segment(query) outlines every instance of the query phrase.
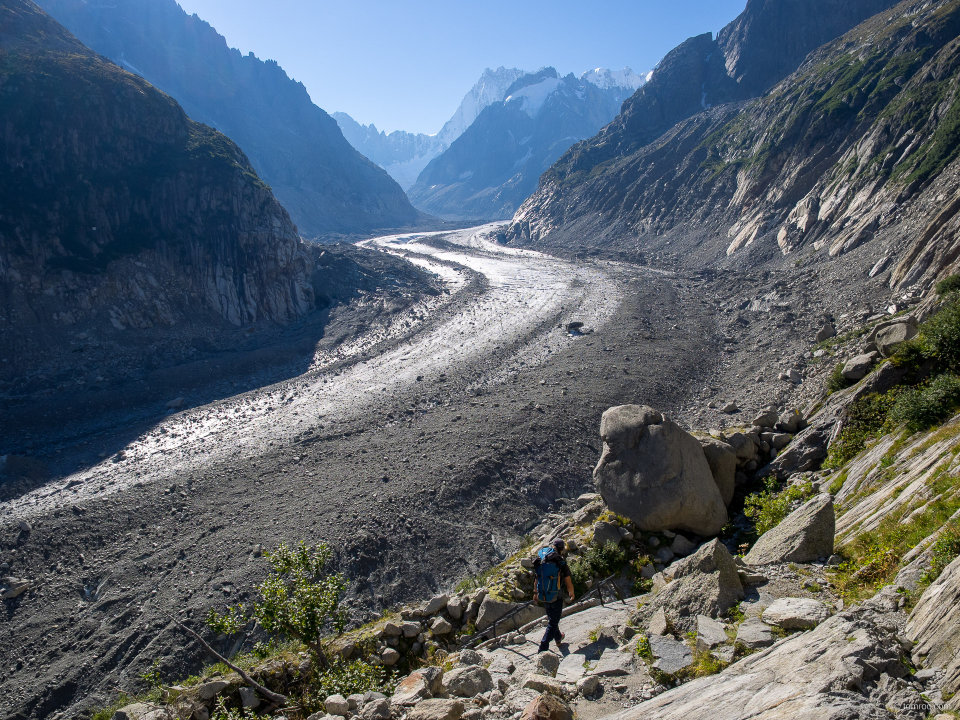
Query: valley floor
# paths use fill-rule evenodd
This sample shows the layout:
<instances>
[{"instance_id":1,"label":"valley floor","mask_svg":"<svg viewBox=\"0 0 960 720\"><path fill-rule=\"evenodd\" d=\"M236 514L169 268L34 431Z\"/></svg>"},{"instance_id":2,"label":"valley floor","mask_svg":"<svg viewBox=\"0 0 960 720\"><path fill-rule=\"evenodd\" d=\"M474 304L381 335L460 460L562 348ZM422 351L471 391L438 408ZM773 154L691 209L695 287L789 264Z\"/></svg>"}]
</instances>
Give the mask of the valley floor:
<instances>
[{"instance_id":1,"label":"valley floor","mask_svg":"<svg viewBox=\"0 0 960 720\"><path fill-rule=\"evenodd\" d=\"M166 416L160 422L96 433L95 443L112 448L111 433L125 439L121 449L86 469L43 484L0 505L0 556L13 575L36 582L36 589L9 602L0 623L0 712L10 718L69 716L133 685L154 659L163 656L162 675L183 676L203 662L202 652L170 623L170 613L184 613L198 623L208 608L244 598L266 570L257 550L283 541L331 542L341 568L351 579L350 599L357 621L400 601L424 597L504 557L542 517L588 486L597 457L599 416L609 405L636 402L677 408L721 368L715 309L692 292L679 292L670 273L606 261L571 261L496 246L483 238L489 226L443 236L395 235L366 242L441 274L450 292L431 306L414 306L331 353L317 351L308 370L290 379ZM565 327L582 321L585 334L569 334Z\"/></svg>"}]
</instances>

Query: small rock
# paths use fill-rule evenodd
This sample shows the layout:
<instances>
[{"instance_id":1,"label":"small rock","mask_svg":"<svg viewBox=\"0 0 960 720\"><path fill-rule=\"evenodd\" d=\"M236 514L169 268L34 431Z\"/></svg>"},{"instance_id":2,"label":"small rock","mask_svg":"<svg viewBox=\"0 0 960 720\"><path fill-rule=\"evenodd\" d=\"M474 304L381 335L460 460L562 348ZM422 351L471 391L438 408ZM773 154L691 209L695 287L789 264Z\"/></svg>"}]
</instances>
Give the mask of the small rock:
<instances>
[{"instance_id":1,"label":"small rock","mask_svg":"<svg viewBox=\"0 0 960 720\"><path fill-rule=\"evenodd\" d=\"M816 334L815 341L819 343L834 337L836 336L836 330L833 324L829 322L822 325Z\"/></svg>"},{"instance_id":2,"label":"small rock","mask_svg":"<svg viewBox=\"0 0 960 720\"><path fill-rule=\"evenodd\" d=\"M166 403L166 409L178 409L182 408L185 403L185 398L181 396L174 399Z\"/></svg>"},{"instance_id":3,"label":"small rock","mask_svg":"<svg viewBox=\"0 0 960 720\"><path fill-rule=\"evenodd\" d=\"M534 669L537 674L555 677L560 663L560 658L552 652L540 652L535 659Z\"/></svg>"},{"instance_id":4,"label":"small rock","mask_svg":"<svg viewBox=\"0 0 960 720\"><path fill-rule=\"evenodd\" d=\"M327 714L345 717L350 713L350 707L346 698L339 694L334 694L327 697L324 703L324 708Z\"/></svg>"},{"instance_id":5,"label":"small rock","mask_svg":"<svg viewBox=\"0 0 960 720\"><path fill-rule=\"evenodd\" d=\"M386 666L392 666L398 662L400 658L400 654L396 649L388 647L389 648L384 649L380 656L381 662Z\"/></svg>"},{"instance_id":6,"label":"small rock","mask_svg":"<svg viewBox=\"0 0 960 720\"><path fill-rule=\"evenodd\" d=\"M812 599L787 597L778 599L762 612L762 617L765 622L778 626L784 629L810 629L818 625L830 616L830 611L824 604Z\"/></svg>"},{"instance_id":7,"label":"small rock","mask_svg":"<svg viewBox=\"0 0 960 720\"><path fill-rule=\"evenodd\" d=\"M576 685L578 693L583 696L593 695L598 689L600 683L599 678L593 675L589 675L584 677L577 681Z\"/></svg>"},{"instance_id":8,"label":"small rock","mask_svg":"<svg viewBox=\"0 0 960 720\"><path fill-rule=\"evenodd\" d=\"M676 556L684 557L688 555L696 549L696 545L691 541L682 535L678 534L671 544L670 549Z\"/></svg>"},{"instance_id":9,"label":"small rock","mask_svg":"<svg viewBox=\"0 0 960 720\"><path fill-rule=\"evenodd\" d=\"M523 680L521 684L522 688L542 693L548 693L560 697L564 694L561 683L552 677L535 673L529 673Z\"/></svg>"},{"instance_id":10,"label":"small rock","mask_svg":"<svg viewBox=\"0 0 960 720\"><path fill-rule=\"evenodd\" d=\"M585 493L578 496L576 501L579 507L583 507L595 501L600 499L600 493Z\"/></svg>"},{"instance_id":11,"label":"small rock","mask_svg":"<svg viewBox=\"0 0 960 720\"><path fill-rule=\"evenodd\" d=\"M787 373L788 379L791 383L798 384L802 381L802 375L797 369L791 368Z\"/></svg>"},{"instance_id":12,"label":"small rock","mask_svg":"<svg viewBox=\"0 0 960 720\"><path fill-rule=\"evenodd\" d=\"M481 655L477 651L467 648L460 651L459 656L459 664L464 666L477 665L481 665L483 662Z\"/></svg>"},{"instance_id":13,"label":"small rock","mask_svg":"<svg viewBox=\"0 0 960 720\"><path fill-rule=\"evenodd\" d=\"M241 701L241 705L245 708L253 709L260 705L260 700L257 696L255 691L251 688L246 687L242 687L238 689L238 691Z\"/></svg>"},{"instance_id":14,"label":"small rock","mask_svg":"<svg viewBox=\"0 0 960 720\"><path fill-rule=\"evenodd\" d=\"M197 691L197 695L200 700L212 700L219 694L226 689L230 687L230 683L222 680L213 680L198 686Z\"/></svg>"},{"instance_id":15,"label":"small rock","mask_svg":"<svg viewBox=\"0 0 960 720\"><path fill-rule=\"evenodd\" d=\"M26 533L30 533L32 529L30 524L25 520L19 520L19 528L21 532Z\"/></svg>"},{"instance_id":16,"label":"small rock","mask_svg":"<svg viewBox=\"0 0 960 720\"><path fill-rule=\"evenodd\" d=\"M667 634L669 629L669 624L663 608L661 607L655 612L648 623L647 629L649 634L662 636Z\"/></svg>"},{"instance_id":17,"label":"small rock","mask_svg":"<svg viewBox=\"0 0 960 720\"><path fill-rule=\"evenodd\" d=\"M553 694L543 693L528 704L517 720L573 720L573 712L565 702Z\"/></svg>"},{"instance_id":18,"label":"small rock","mask_svg":"<svg viewBox=\"0 0 960 720\"><path fill-rule=\"evenodd\" d=\"M402 630L400 626L392 621L387 621L384 625L382 629L382 635L389 637L397 637L402 634Z\"/></svg>"},{"instance_id":19,"label":"small rock","mask_svg":"<svg viewBox=\"0 0 960 720\"><path fill-rule=\"evenodd\" d=\"M668 564L675 556L672 550L668 547L661 547L655 554L655 559L664 564Z\"/></svg>"},{"instance_id":20,"label":"small rock","mask_svg":"<svg viewBox=\"0 0 960 720\"><path fill-rule=\"evenodd\" d=\"M773 638L770 626L755 618L749 618L740 625L737 633L736 642L742 644L750 649L756 649L767 647L773 643Z\"/></svg>"},{"instance_id":21,"label":"small rock","mask_svg":"<svg viewBox=\"0 0 960 720\"><path fill-rule=\"evenodd\" d=\"M448 635L453 629L451 623L442 617L437 617L432 624L430 628L434 635Z\"/></svg>"},{"instance_id":22,"label":"small rock","mask_svg":"<svg viewBox=\"0 0 960 720\"><path fill-rule=\"evenodd\" d=\"M881 356L876 351L852 357L843 367L841 373L844 378L851 381L857 381L866 376L877 360Z\"/></svg>"},{"instance_id":23,"label":"small rock","mask_svg":"<svg viewBox=\"0 0 960 720\"><path fill-rule=\"evenodd\" d=\"M464 667L456 667L443 676L443 687L449 695L460 697L472 697L488 691L494 689L494 684L490 673L484 667L471 665Z\"/></svg>"},{"instance_id":24,"label":"small rock","mask_svg":"<svg viewBox=\"0 0 960 720\"><path fill-rule=\"evenodd\" d=\"M383 698L368 701L360 712L360 716L365 720L391 720L392 714L389 700Z\"/></svg>"},{"instance_id":25,"label":"small rock","mask_svg":"<svg viewBox=\"0 0 960 720\"><path fill-rule=\"evenodd\" d=\"M460 720L464 713L464 705L462 701L453 699L428 699L421 702L407 712L407 720Z\"/></svg>"},{"instance_id":26,"label":"small rock","mask_svg":"<svg viewBox=\"0 0 960 720\"><path fill-rule=\"evenodd\" d=\"M739 407L736 402L730 402L726 404L721 408L721 412L728 414L733 414L739 412Z\"/></svg>"},{"instance_id":27,"label":"small rock","mask_svg":"<svg viewBox=\"0 0 960 720\"><path fill-rule=\"evenodd\" d=\"M422 628L419 622L412 621L406 621L401 624L401 630L404 638L413 638L420 634Z\"/></svg>"},{"instance_id":28,"label":"small rock","mask_svg":"<svg viewBox=\"0 0 960 720\"><path fill-rule=\"evenodd\" d=\"M724 629L716 620L704 615L697 615L697 647L701 650L711 650L719 645L724 644L728 642L728 637Z\"/></svg>"},{"instance_id":29,"label":"small rock","mask_svg":"<svg viewBox=\"0 0 960 720\"><path fill-rule=\"evenodd\" d=\"M668 636L650 635L649 640L652 654L656 658L653 667L667 674L674 674L693 663L693 658L691 650L687 645Z\"/></svg>"},{"instance_id":30,"label":"small rock","mask_svg":"<svg viewBox=\"0 0 960 720\"><path fill-rule=\"evenodd\" d=\"M446 595L440 595L431 599L421 610L421 615L426 617L434 615L442 610L447 604L450 598Z\"/></svg>"},{"instance_id":31,"label":"small rock","mask_svg":"<svg viewBox=\"0 0 960 720\"><path fill-rule=\"evenodd\" d=\"M753 426L765 428L772 428L776 425L778 418L776 411L766 410L758 414L752 421Z\"/></svg>"}]
</instances>

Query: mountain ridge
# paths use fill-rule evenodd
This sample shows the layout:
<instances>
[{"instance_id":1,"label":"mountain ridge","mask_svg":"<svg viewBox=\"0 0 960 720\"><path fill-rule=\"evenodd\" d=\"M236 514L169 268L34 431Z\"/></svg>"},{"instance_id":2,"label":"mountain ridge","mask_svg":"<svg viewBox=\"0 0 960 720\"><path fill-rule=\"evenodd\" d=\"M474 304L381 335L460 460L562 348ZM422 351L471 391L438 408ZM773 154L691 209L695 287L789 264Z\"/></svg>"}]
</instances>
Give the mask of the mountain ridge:
<instances>
[{"instance_id":1,"label":"mountain ridge","mask_svg":"<svg viewBox=\"0 0 960 720\"><path fill-rule=\"evenodd\" d=\"M290 79L274 60L263 61L228 47L225 39L196 15L188 16L174 1L120 0L116 4L95 6L78 0L42 0L41 6L91 48L146 79L178 100L190 117L221 130L243 148L260 177L269 184L305 236L314 237L331 232L344 232L409 225L419 218L400 187L379 167L365 158L344 139L336 122L312 102L303 84Z\"/></svg>"}]
</instances>

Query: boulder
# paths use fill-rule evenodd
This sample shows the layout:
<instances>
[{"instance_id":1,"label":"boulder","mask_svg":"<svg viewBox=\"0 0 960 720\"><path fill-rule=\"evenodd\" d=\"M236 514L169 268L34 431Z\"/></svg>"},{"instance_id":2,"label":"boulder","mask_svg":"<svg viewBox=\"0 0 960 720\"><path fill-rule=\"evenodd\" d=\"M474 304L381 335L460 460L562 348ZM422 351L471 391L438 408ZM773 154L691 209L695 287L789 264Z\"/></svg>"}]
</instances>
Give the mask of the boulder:
<instances>
[{"instance_id":1,"label":"boulder","mask_svg":"<svg viewBox=\"0 0 960 720\"><path fill-rule=\"evenodd\" d=\"M543 693L528 704L523 710L519 720L573 720L573 711L565 702L555 695L547 693Z\"/></svg>"},{"instance_id":2,"label":"boulder","mask_svg":"<svg viewBox=\"0 0 960 720\"><path fill-rule=\"evenodd\" d=\"M459 720L464 712L464 705L462 701L453 699L428 699L421 702L407 712L407 720Z\"/></svg>"},{"instance_id":3,"label":"boulder","mask_svg":"<svg viewBox=\"0 0 960 720\"><path fill-rule=\"evenodd\" d=\"M403 633L400 625L391 621L387 621L384 625L381 631L383 636L390 637L398 637Z\"/></svg>"},{"instance_id":4,"label":"boulder","mask_svg":"<svg viewBox=\"0 0 960 720\"><path fill-rule=\"evenodd\" d=\"M496 632L500 634L514 630L544 615L544 609L534 604L523 607L524 604L499 601L489 596L485 596L480 606L476 624L477 629L483 631L493 626L497 621ZM523 608L504 622L499 624L500 619L521 608Z\"/></svg>"},{"instance_id":5,"label":"boulder","mask_svg":"<svg viewBox=\"0 0 960 720\"><path fill-rule=\"evenodd\" d=\"M679 529L706 536L716 534L727 522L726 507L699 442L691 435L653 409L645 406L625 405L608 409L602 416L601 435L604 443L602 456L594 472L594 479L607 506L613 511L630 519L642 530L656 532L669 529Z\"/></svg>"},{"instance_id":6,"label":"boulder","mask_svg":"<svg viewBox=\"0 0 960 720\"><path fill-rule=\"evenodd\" d=\"M211 700L222 693L226 690L231 687L231 683L224 680L212 680L197 686L197 695L200 700Z\"/></svg>"},{"instance_id":7,"label":"boulder","mask_svg":"<svg viewBox=\"0 0 960 720\"><path fill-rule=\"evenodd\" d=\"M696 640L697 648L701 650L710 650L729 641L725 630L716 620L704 615L700 615L696 617L697 623L697 633Z\"/></svg>"},{"instance_id":8,"label":"boulder","mask_svg":"<svg viewBox=\"0 0 960 720\"><path fill-rule=\"evenodd\" d=\"M701 615L716 617L722 614L745 596L733 557L721 542L716 539L703 545L693 555L678 561L668 569L674 578L657 591L648 604L644 606L640 613L653 615L662 608L673 625L684 632L696 631L696 616Z\"/></svg>"},{"instance_id":9,"label":"boulder","mask_svg":"<svg viewBox=\"0 0 960 720\"><path fill-rule=\"evenodd\" d=\"M830 616L830 610L821 602L806 598L788 598L776 599L762 614L763 621L787 630L802 630L814 628Z\"/></svg>"},{"instance_id":10,"label":"boulder","mask_svg":"<svg viewBox=\"0 0 960 720\"><path fill-rule=\"evenodd\" d=\"M599 661L590 673L599 677L610 677L631 675L633 668L633 659L634 653L628 651L622 652L615 648L607 648L602 654Z\"/></svg>"},{"instance_id":11,"label":"boulder","mask_svg":"<svg viewBox=\"0 0 960 720\"><path fill-rule=\"evenodd\" d=\"M577 682L576 685L578 693L583 696L589 696L594 694L598 690L600 683L599 678L593 675L580 678Z\"/></svg>"},{"instance_id":12,"label":"boulder","mask_svg":"<svg viewBox=\"0 0 960 720\"><path fill-rule=\"evenodd\" d=\"M815 337L815 342L819 343L836 336L836 330L834 326L831 322L826 322L818 330Z\"/></svg>"},{"instance_id":13,"label":"boulder","mask_svg":"<svg viewBox=\"0 0 960 720\"><path fill-rule=\"evenodd\" d=\"M852 381L858 381L868 374L870 370L880 356L876 351L856 356L846 362L841 371L842 376L846 379Z\"/></svg>"},{"instance_id":14,"label":"boulder","mask_svg":"<svg viewBox=\"0 0 960 720\"><path fill-rule=\"evenodd\" d=\"M493 689L494 685L491 675L484 667L471 665L471 666L456 667L443 675L443 688L449 695L470 698Z\"/></svg>"},{"instance_id":15,"label":"boulder","mask_svg":"<svg viewBox=\"0 0 960 720\"><path fill-rule=\"evenodd\" d=\"M110 720L143 720L150 713L157 709L154 705L146 703L133 703L122 707L114 712Z\"/></svg>"},{"instance_id":16,"label":"boulder","mask_svg":"<svg viewBox=\"0 0 960 720\"><path fill-rule=\"evenodd\" d=\"M578 496L576 500L578 507L583 507L595 501L600 499L600 493L585 493Z\"/></svg>"},{"instance_id":17,"label":"boulder","mask_svg":"<svg viewBox=\"0 0 960 720\"><path fill-rule=\"evenodd\" d=\"M735 488L735 479L737 460L737 455L733 447L728 443L713 437L703 436L698 438L714 480L720 492L723 503L726 507L732 500Z\"/></svg>"},{"instance_id":18,"label":"boulder","mask_svg":"<svg viewBox=\"0 0 960 720\"><path fill-rule=\"evenodd\" d=\"M362 709L359 714L363 720L391 720L392 715L390 703L388 699L382 698L371 700L364 704Z\"/></svg>"},{"instance_id":19,"label":"boulder","mask_svg":"<svg viewBox=\"0 0 960 720\"><path fill-rule=\"evenodd\" d=\"M883 678L882 672L898 679L906 672L899 659L901 650L893 634L874 625L867 615L851 613L843 617L835 616L808 633L798 634L784 640L768 651L745 657L719 674L694 680L609 717L609 720L732 720L760 719L764 720L867 719L892 718L893 714L876 705L866 688Z\"/></svg>"},{"instance_id":20,"label":"boulder","mask_svg":"<svg viewBox=\"0 0 960 720\"><path fill-rule=\"evenodd\" d=\"M442 682L443 672L440 668L431 666L415 671L402 680L397 686L391 700L394 706L413 705L442 691Z\"/></svg>"},{"instance_id":21,"label":"boulder","mask_svg":"<svg viewBox=\"0 0 960 720\"><path fill-rule=\"evenodd\" d=\"M434 635L448 635L453 629L451 623L442 617L436 617L430 627L431 631Z\"/></svg>"},{"instance_id":22,"label":"boulder","mask_svg":"<svg viewBox=\"0 0 960 720\"><path fill-rule=\"evenodd\" d=\"M738 461L747 462L757 457L757 446L753 439L750 435L740 432L736 432L727 436L727 442L735 452Z\"/></svg>"},{"instance_id":23,"label":"boulder","mask_svg":"<svg viewBox=\"0 0 960 720\"><path fill-rule=\"evenodd\" d=\"M465 648L458 653L458 664L466 666L471 665L479 665L483 664L482 656L475 650L469 648Z\"/></svg>"},{"instance_id":24,"label":"boulder","mask_svg":"<svg viewBox=\"0 0 960 720\"><path fill-rule=\"evenodd\" d=\"M792 434L796 434L800 428L802 417L799 411L795 409L781 415L776 428L782 432Z\"/></svg>"},{"instance_id":25,"label":"boulder","mask_svg":"<svg viewBox=\"0 0 960 720\"><path fill-rule=\"evenodd\" d=\"M659 607L653 614L648 621L647 626L648 633L652 635L666 635L669 631L669 623L663 607Z\"/></svg>"},{"instance_id":26,"label":"boulder","mask_svg":"<svg viewBox=\"0 0 960 720\"><path fill-rule=\"evenodd\" d=\"M346 698L339 694L335 694L327 697L324 703L324 710L330 715L346 717L350 712L349 704Z\"/></svg>"},{"instance_id":27,"label":"boulder","mask_svg":"<svg viewBox=\"0 0 960 720\"><path fill-rule=\"evenodd\" d=\"M691 647L669 636L650 635L649 640L650 647L655 660L652 667L664 673L672 675L689 666L693 663Z\"/></svg>"},{"instance_id":28,"label":"boulder","mask_svg":"<svg viewBox=\"0 0 960 720\"><path fill-rule=\"evenodd\" d=\"M764 428L774 428L778 420L778 416L776 410L764 410L755 417L752 422L753 426Z\"/></svg>"},{"instance_id":29,"label":"boulder","mask_svg":"<svg viewBox=\"0 0 960 720\"><path fill-rule=\"evenodd\" d=\"M909 617L905 632L907 638L915 643L912 653L915 658L921 658L924 666L930 668L942 668L944 673L939 688L945 693L956 693L948 705L948 709L960 711L960 556L951 562L940 575L923 593Z\"/></svg>"},{"instance_id":30,"label":"boulder","mask_svg":"<svg viewBox=\"0 0 960 720\"><path fill-rule=\"evenodd\" d=\"M684 557L688 555L696 549L696 544L684 536L679 534L674 539L670 546L670 550L675 556Z\"/></svg>"},{"instance_id":31,"label":"boulder","mask_svg":"<svg viewBox=\"0 0 960 720\"><path fill-rule=\"evenodd\" d=\"M620 531L619 526L611 522L600 521L595 524L592 529L591 544L599 547L604 545L608 542L612 542L615 544L619 544L622 538Z\"/></svg>"},{"instance_id":32,"label":"boulder","mask_svg":"<svg viewBox=\"0 0 960 720\"><path fill-rule=\"evenodd\" d=\"M918 332L917 326L910 322L901 322L886 326L877 332L874 341L878 351L884 357L890 357L900 345L916 336Z\"/></svg>"},{"instance_id":33,"label":"boulder","mask_svg":"<svg viewBox=\"0 0 960 720\"><path fill-rule=\"evenodd\" d=\"M538 653L535 659L534 669L537 674L555 677L560 663L560 658L554 653L548 651Z\"/></svg>"},{"instance_id":34,"label":"boulder","mask_svg":"<svg viewBox=\"0 0 960 720\"><path fill-rule=\"evenodd\" d=\"M758 649L767 647L773 644L773 637L771 627L757 618L747 618L738 628L736 639L736 644L741 644L750 649Z\"/></svg>"},{"instance_id":35,"label":"boulder","mask_svg":"<svg viewBox=\"0 0 960 720\"><path fill-rule=\"evenodd\" d=\"M418 636L422 629L420 623L413 621L404 621L401 626L402 634L404 638L412 638Z\"/></svg>"},{"instance_id":36,"label":"boulder","mask_svg":"<svg viewBox=\"0 0 960 720\"><path fill-rule=\"evenodd\" d=\"M826 492L815 497L790 514L778 525L762 535L744 559L748 565L763 565L784 562L806 563L821 558L827 558L833 553L835 530L835 513L832 497Z\"/></svg>"},{"instance_id":37,"label":"boulder","mask_svg":"<svg viewBox=\"0 0 960 720\"><path fill-rule=\"evenodd\" d=\"M463 616L464 607L466 603L463 597L458 595L453 597L448 600L446 608L448 615L454 620L460 620Z\"/></svg>"},{"instance_id":38,"label":"boulder","mask_svg":"<svg viewBox=\"0 0 960 720\"><path fill-rule=\"evenodd\" d=\"M380 659L385 666L394 666L400 659L400 653L395 649L391 647L387 647L381 652Z\"/></svg>"},{"instance_id":39,"label":"boulder","mask_svg":"<svg viewBox=\"0 0 960 720\"><path fill-rule=\"evenodd\" d=\"M434 615L439 612L447 606L449 599L448 595L438 595L433 598L421 608L421 616L429 616Z\"/></svg>"}]
</instances>

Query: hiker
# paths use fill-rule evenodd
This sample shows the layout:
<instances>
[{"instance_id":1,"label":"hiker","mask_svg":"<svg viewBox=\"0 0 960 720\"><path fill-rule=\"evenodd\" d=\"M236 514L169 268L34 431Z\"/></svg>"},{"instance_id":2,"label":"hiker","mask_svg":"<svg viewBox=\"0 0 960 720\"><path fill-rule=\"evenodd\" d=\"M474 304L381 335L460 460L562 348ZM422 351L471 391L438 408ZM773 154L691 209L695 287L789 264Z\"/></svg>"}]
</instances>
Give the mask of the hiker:
<instances>
[{"instance_id":1,"label":"hiker","mask_svg":"<svg viewBox=\"0 0 960 720\"><path fill-rule=\"evenodd\" d=\"M539 647L539 653L549 649L550 640L555 639L559 650L563 641L564 635L558 628L563 608L563 600L560 588L561 578L564 581L571 603L575 597L571 573L562 554L566 546L562 539L555 539L551 546L545 547L538 551L537 557L534 561L534 568L536 575L536 598L543 603L548 620L547 628Z\"/></svg>"}]
</instances>

